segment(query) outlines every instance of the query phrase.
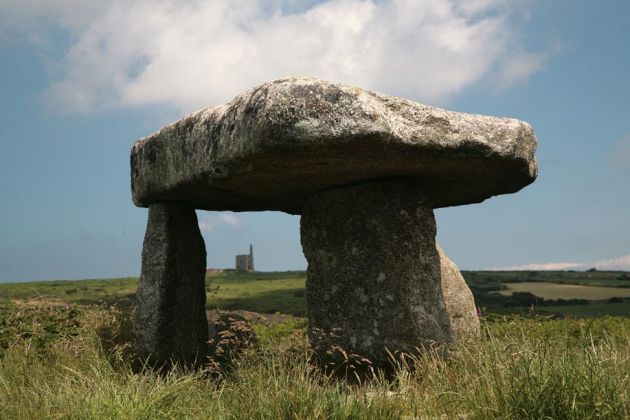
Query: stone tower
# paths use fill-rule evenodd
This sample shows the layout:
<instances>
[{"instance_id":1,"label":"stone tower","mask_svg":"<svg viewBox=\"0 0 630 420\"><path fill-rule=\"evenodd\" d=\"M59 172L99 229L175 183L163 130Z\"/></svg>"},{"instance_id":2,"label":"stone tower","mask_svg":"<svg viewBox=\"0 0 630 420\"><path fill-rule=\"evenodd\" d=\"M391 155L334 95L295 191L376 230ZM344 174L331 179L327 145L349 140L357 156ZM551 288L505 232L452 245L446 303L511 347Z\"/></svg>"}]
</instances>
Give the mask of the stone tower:
<instances>
[{"instance_id":1,"label":"stone tower","mask_svg":"<svg viewBox=\"0 0 630 420\"><path fill-rule=\"evenodd\" d=\"M254 271L253 250L253 246L251 243L249 249L249 254L244 254L236 255L235 260L235 266L236 270L243 271L250 271L248 272Z\"/></svg>"}]
</instances>

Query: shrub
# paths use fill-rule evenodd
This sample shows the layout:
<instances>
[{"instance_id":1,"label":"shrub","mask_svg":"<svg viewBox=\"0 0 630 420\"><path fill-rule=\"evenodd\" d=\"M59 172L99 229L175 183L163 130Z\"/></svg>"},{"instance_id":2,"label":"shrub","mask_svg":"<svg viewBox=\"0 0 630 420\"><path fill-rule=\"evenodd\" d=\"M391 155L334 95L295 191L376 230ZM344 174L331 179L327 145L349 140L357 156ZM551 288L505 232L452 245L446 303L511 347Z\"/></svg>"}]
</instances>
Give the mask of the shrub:
<instances>
[{"instance_id":1,"label":"shrub","mask_svg":"<svg viewBox=\"0 0 630 420\"><path fill-rule=\"evenodd\" d=\"M79 334L79 318L83 310L76 305L64 304L42 300L31 301L33 302L12 303L0 306L0 357L9 347L18 346L32 352L39 353L43 352L54 342L62 339L71 337Z\"/></svg>"},{"instance_id":2,"label":"shrub","mask_svg":"<svg viewBox=\"0 0 630 420\"><path fill-rule=\"evenodd\" d=\"M210 324L208 346L209 344L208 368L211 373L219 376L233 368L236 361L247 350L254 348L258 345L258 337L245 318L235 313L225 312L220 314L218 318Z\"/></svg>"}]
</instances>

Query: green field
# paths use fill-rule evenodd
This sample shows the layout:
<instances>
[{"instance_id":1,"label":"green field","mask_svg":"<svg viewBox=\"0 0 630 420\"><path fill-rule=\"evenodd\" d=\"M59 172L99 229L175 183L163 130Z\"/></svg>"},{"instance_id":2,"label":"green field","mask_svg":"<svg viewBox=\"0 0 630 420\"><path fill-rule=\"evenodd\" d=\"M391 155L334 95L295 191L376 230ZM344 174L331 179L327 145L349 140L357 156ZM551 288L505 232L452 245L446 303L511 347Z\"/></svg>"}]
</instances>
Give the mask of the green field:
<instances>
[{"instance_id":1,"label":"green field","mask_svg":"<svg viewBox=\"0 0 630 420\"><path fill-rule=\"evenodd\" d=\"M264 313L272 313L279 312L299 316L305 316L305 299L304 295L305 283L305 274L301 272L259 273L237 273L233 272L209 278L206 286L207 294L207 308L229 310L242 309Z\"/></svg>"},{"instance_id":2,"label":"green field","mask_svg":"<svg viewBox=\"0 0 630 420\"><path fill-rule=\"evenodd\" d=\"M537 312L562 314L574 316L598 316L607 314L630 316L630 301L629 274L624 272L535 272L463 271L464 275L473 292L477 306L482 307L484 313L531 313L532 304ZM229 270L206 278L207 310L246 310L264 313L281 313L305 317L305 271L283 272L264 272L242 273ZM134 304L138 278L121 278L66 281L51 281L20 283L0 283L0 303L15 300L23 302L34 300L86 304L102 303L128 307ZM529 299L514 300L512 292L532 294ZM606 299L625 296L625 300L607 303ZM571 302L570 299L583 299L583 302Z\"/></svg>"},{"instance_id":3,"label":"green field","mask_svg":"<svg viewBox=\"0 0 630 420\"><path fill-rule=\"evenodd\" d=\"M520 282L518 283L503 283L508 289L499 291L498 293L505 296L511 295L515 292L528 292L545 299L575 299L598 300L605 300L614 297L630 297L630 288L609 287L587 286L574 284L560 283L534 282Z\"/></svg>"},{"instance_id":4,"label":"green field","mask_svg":"<svg viewBox=\"0 0 630 420\"><path fill-rule=\"evenodd\" d=\"M301 316L305 316L305 302L304 298L305 272L266 272L246 273L228 272L223 274L206 277L207 310L218 309L226 310L243 309L257 312L268 313L278 312ZM16 283L0 283L0 302L18 301L22 302L37 301L57 301L67 303L90 304L115 304L121 306L129 306L133 304L138 283L138 278L121 278L119 279L99 279L68 281L51 281Z\"/></svg>"},{"instance_id":5,"label":"green field","mask_svg":"<svg viewBox=\"0 0 630 420\"><path fill-rule=\"evenodd\" d=\"M462 273L467 281L474 282L490 283L495 284L521 282L548 282L597 286L622 287L630 287L630 273L622 271L468 271L464 270Z\"/></svg>"},{"instance_id":6,"label":"green field","mask_svg":"<svg viewBox=\"0 0 630 420\"><path fill-rule=\"evenodd\" d=\"M0 283L0 302L6 302L12 300L28 301L33 300L59 300L63 302L85 304L128 302L134 299L138 282L137 278L129 277L127 278L103 279L75 280L71 281L65 280L11 283Z\"/></svg>"},{"instance_id":7,"label":"green field","mask_svg":"<svg viewBox=\"0 0 630 420\"><path fill-rule=\"evenodd\" d=\"M571 271L466 271L462 272L475 297L476 305L482 308L484 313L542 313L572 316L599 316L607 314L614 315L630 316L630 280L630 273L621 271L598 271L590 270L585 272Z\"/></svg>"}]
</instances>

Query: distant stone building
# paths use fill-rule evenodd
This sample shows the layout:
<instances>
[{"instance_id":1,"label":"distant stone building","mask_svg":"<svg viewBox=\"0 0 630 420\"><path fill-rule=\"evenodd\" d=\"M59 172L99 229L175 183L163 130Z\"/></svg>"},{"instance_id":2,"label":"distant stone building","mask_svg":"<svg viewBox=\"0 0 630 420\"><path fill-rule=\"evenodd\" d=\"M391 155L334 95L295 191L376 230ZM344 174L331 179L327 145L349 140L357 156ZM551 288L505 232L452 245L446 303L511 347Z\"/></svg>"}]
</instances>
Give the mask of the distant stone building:
<instances>
[{"instance_id":1,"label":"distant stone building","mask_svg":"<svg viewBox=\"0 0 630 420\"><path fill-rule=\"evenodd\" d=\"M249 255L245 254L241 254L243 255L236 255L236 263L235 261L236 266L236 270L243 271L249 271Z\"/></svg>"},{"instance_id":2,"label":"distant stone building","mask_svg":"<svg viewBox=\"0 0 630 420\"><path fill-rule=\"evenodd\" d=\"M236 255L235 266L236 270L243 271L254 271L254 264L253 245L250 243L249 254Z\"/></svg>"}]
</instances>

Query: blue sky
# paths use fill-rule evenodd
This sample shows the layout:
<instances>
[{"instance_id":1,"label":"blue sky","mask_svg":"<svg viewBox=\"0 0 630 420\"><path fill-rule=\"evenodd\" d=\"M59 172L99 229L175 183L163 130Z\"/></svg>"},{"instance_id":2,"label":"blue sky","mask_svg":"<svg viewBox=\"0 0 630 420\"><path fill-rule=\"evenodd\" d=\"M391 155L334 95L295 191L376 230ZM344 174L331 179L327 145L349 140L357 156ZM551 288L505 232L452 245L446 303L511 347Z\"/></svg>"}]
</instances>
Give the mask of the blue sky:
<instances>
[{"instance_id":1,"label":"blue sky","mask_svg":"<svg viewBox=\"0 0 630 420\"><path fill-rule=\"evenodd\" d=\"M437 210L438 237L446 253L463 269L504 268L630 269L630 3L626 1L507 1L499 0L375 1L219 0L210 2L162 0L154 1L0 0L0 281L89 278L138 275L147 211L132 206L129 182L129 149L135 140L196 109L224 102L257 83L293 74L309 75L356 85L458 111L515 117L532 123L538 138L539 179L517 194L495 197L480 204ZM198 215L207 247L209 267L232 267L234 254L245 252L249 243L254 243L258 270L305 269L299 239L299 217L276 213L220 213L199 211Z\"/></svg>"}]
</instances>

